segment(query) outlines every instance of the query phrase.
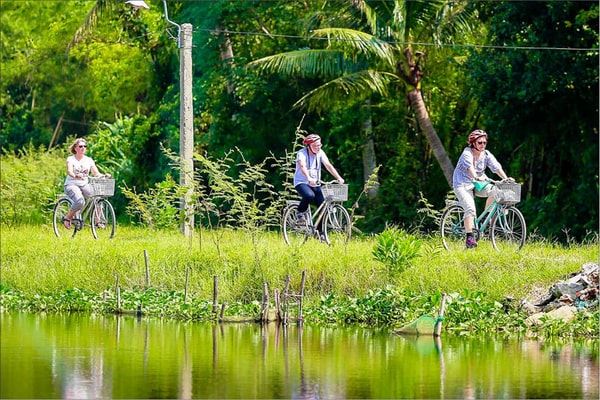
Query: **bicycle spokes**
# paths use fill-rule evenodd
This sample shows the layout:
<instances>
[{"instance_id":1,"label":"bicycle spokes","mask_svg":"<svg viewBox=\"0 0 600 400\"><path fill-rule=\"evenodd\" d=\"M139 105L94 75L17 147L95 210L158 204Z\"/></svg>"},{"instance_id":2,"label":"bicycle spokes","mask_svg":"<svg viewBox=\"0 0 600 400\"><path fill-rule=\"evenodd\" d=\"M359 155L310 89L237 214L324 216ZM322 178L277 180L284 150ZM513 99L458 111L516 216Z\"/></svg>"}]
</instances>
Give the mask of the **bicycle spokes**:
<instances>
[{"instance_id":1,"label":"bicycle spokes","mask_svg":"<svg viewBox=\"0 0 600 400\"><path fill-rule=\"evenodd\" d=\"M94 205L91 213L90 214L90 223L93 235L96 239L100 239L104 238L108 239L114 237L116 221L114 211L111 204L105 199L99 199Z\"/></svg>"},{"instance_id":2,"label":"bicycle spokes","mask_svg":"<svg viewBox=\"0 0 600 400\"><path fill-rule=\"evenodd\" d=\"M284 212L282 225L284 238L285 242L289 245L301 245L311 236L312 226L309 214L302 215L298 216L297 206L293 205L286 208Z\"/></svg>"},{"instance_id":3,"label":"bicycle spokes","mask_svg":"<svg viewBox=\"0 0 600 400\"><path fill-rule=\"evenodd\" d=\"M69 229L65 225L64 220L72 204L70 200L66 198L61 198L56 202L53 212L53 231L57 237L71 237L75 235L76 231L73 221L72 220Z\"/></svg>"},{"instance_id":4,"label":"bicycle spokes","mask_svg":"<svg viewBox=\"0 0 600 400\"><path fill-rule=\"evenodd\" d=\"M526 226L524 218L520 211L514 207L508 207L499 209L492 223L491 234L492 243L495 249L500 251L509 250L519 250L523 245L526 238Z\"/></svg>"},{"instance_id":5,"label":"bicycle spokes","mask_svg":"<svg viewBox=\"0 0 600 400\"><path fill-rule=\"evenodd\" d=\"M349 239L351 235L351 225L350 216L343 206L334 203L328 211L324 225L323 231L326 242L331 245L345 244Z\"/></svg>"},{"instance_id":6,"label":"bicycle spokes","mask_svg":"<svg viewBox=\"0 0 600 400\"><path fill-rule=\"evenodd\" d=\"M459 250L465 248L465 244L466 236L464 228L464 211L460 206L455 205L448 208L443 214L441 222L441 234L444 247L448 250Z\"/></svg>"}]
</instances>

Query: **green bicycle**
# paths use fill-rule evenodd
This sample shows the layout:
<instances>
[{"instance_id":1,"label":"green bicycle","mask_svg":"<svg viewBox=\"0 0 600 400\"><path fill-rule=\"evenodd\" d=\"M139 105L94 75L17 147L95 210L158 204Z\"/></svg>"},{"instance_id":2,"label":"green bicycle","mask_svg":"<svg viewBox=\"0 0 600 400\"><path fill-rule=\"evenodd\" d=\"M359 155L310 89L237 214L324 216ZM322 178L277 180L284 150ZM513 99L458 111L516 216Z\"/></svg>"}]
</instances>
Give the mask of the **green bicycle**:
<instances>
[{"instance_id":1,"label":"green bicycle","mask_svg":"<svg viewBox=\"0 0 600 400\"><path fill-rule=\"evenodd\" d=\"M526 240L526 224L524 216L515 206L520 200L521 185L511 180L495 181L488 181L495 186L492 191L495 200L474 220L474 227L473 232L476 240L489 236L493 247L496 251L517 250L522 248ZM441 219L440 228L443 245L448 250L459 250L465 247L466 234L464 228L464 211L457 201L449 201Z\"/></svg>"}]
</instances>

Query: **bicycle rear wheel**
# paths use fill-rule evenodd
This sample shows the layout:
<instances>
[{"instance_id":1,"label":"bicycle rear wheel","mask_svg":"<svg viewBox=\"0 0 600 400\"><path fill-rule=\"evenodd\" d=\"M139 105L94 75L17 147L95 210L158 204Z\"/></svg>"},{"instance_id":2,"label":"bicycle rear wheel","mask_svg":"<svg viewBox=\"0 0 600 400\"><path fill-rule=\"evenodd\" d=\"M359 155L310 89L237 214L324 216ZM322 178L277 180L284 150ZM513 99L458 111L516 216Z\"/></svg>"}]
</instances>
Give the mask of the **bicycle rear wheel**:
<instances>
[{"instance_id":1,"label":"bicycle rear wheel","mask_svg":"<svg viewBox=\"0 0 600 400\"><path fill-rule=\"evenodd\" d=\"M499 251L511 250L515 251L521 249L525 242L526 238L526 223L522 213L516 208L512 206L505 208L500 208L497 213L492 222L491 231L491 239L494 248Z\"/></svg>"},{"instance_id":2,"label":"bicycle rear wheel","mask_svg":"<svg viewBox=\"0 0 600 400\"><path fill-rule=\"evenodd\" d=\"M95 239L109 239L114 237L116 225L116 220L113 207L107 199L102 198L95 203L92 211L90 214L90 225L92 228L92 233Z\"/></svg>"},{"instance_id":3,"label":"bicycle rear wheel","mask_svg":"<svg viewBox=\"0 0 600 400\"><path fill-rule=\"evenodd\" d=\"M440 225L441 236L443 245L445 249L450 251L457 250L461 250L465 248L465 244L466 236L464 228L464 210L458 205L451 206L443 213Z\"/></svg>"},{"instance_id":4,"label":"bicycle rear wheel","mask_svg":"<svg viewBox=\"0 0 600 400\"><path fill-rule=\"evenodd\" d=\"M347 243L351 235L351 224L350 217L346 209L339 204L334 204L328 209L327 219L323 229L326 242L330 245L343 245Z\"/></svg>"},{"instance_id":5,"label":"bicycle rear wheel","mask_svg":"<svg viewBox=\"0 0 600 400\"><path fill-rule=\"evenodd\" d=\"M72 203L68 198L62 198L57 201L54 207L53 214L53 219L52 223L54 232L57 237L73 237L77 232L74 226L69 229L65 228L63 221L63 219L68 212L71 207Z\"/></svg>"},{"instance_id":6,"label":"bicycle rear wheel","mask_svg":"<svg viewBox=\"0 0 600 400\"><path fill-rule=\"evenodd\" d=\"M289 245L294 246L299 246L306 242L310 236L311 230L307 219L302 223L298 221L298 216L297 205L289 205L284 211L282 225L284 241Z\"/></svg>"}]
</instances>

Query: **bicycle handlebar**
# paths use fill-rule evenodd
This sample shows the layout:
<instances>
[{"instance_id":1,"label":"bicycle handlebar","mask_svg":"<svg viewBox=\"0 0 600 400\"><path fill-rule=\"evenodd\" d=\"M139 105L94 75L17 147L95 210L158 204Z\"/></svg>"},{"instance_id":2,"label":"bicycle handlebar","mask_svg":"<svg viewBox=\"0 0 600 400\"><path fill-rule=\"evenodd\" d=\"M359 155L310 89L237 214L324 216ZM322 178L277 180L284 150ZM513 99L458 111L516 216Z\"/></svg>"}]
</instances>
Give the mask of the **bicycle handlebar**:
<instances>
[{"instance_id":1,"label":"bicycle handlebar","mask_svg":"<svg viewBox=\"0 0 600 400\"><path fill-rule=\"evenodd\" d=\"M334 184L339 183L337 179L336 181L335 179L331 181L325 181L319 180L318 183L319 185L323 185Z\"/></svg>"}]
</instances>

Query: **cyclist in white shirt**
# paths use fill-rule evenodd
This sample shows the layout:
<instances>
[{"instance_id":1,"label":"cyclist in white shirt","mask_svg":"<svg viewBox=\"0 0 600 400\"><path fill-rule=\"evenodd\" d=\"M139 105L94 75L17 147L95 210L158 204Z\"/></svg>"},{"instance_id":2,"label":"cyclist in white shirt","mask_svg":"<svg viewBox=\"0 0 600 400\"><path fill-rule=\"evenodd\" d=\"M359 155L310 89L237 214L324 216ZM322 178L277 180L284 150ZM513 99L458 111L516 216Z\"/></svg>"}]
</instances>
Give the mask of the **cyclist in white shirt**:
<instances>
[{"instance_id":1,"label":"cyclist in white shirt","mask_svg":"<svg viewBox=\"0 0 600 400\"><path fill-rule=\"evenodd\" d=\"M324 202L324 197L322 193L320 185L322 165L334 176L338 183L343 184L344 180L331 163L323 150L320 136L315 134L309 134L303 140L304 147L297 153L296 160L296 166L294 178L294 187L302 198L298 207L298 218L299 222L303 222L310 203L314 203L317 207Z\"/></svg>"},{"instance_id":2,"label":"cyclist in white shirt","mask_svg":"<svg viewBox=\"0 0 600 400\"><path fill-rule=\"evenodd\" d=\"M65 192L72 202L72 206L63 219L64 226L68 229L71 227L71 221L76 213L83 208L86 199L93 194L92 189L88 181L88 177L90 174L94 176L102 176L99 171L93 159L85 155L87 144L84 138L77 138L69 148L72 155L67 158L66 167L67 165L67 175L64 185Z\"/></svg>"},{"instance_id":3,"label":"cyclist in white shirt","mask_svg":"<svg viewBox=\"0 0 600 400\"><path fill-rule=\"evenodd\" d=\"M466 235L466 248L473 248L477 246L477 241L473 234L474 219L476 215L474 196L481 197L487 197L486 207L490 205L493 200L491 196L491 185L487 184L488 179L485 173L485 169L488 168L503 179L508 179L501 165L493 155L493 154L486 149L488 139L488 135L484 130L476 129L469 134L468 139L468 145L463 151L457 163L453 176L453 189L465 214L464 224Z\"/></svg>"}]
</instances>

